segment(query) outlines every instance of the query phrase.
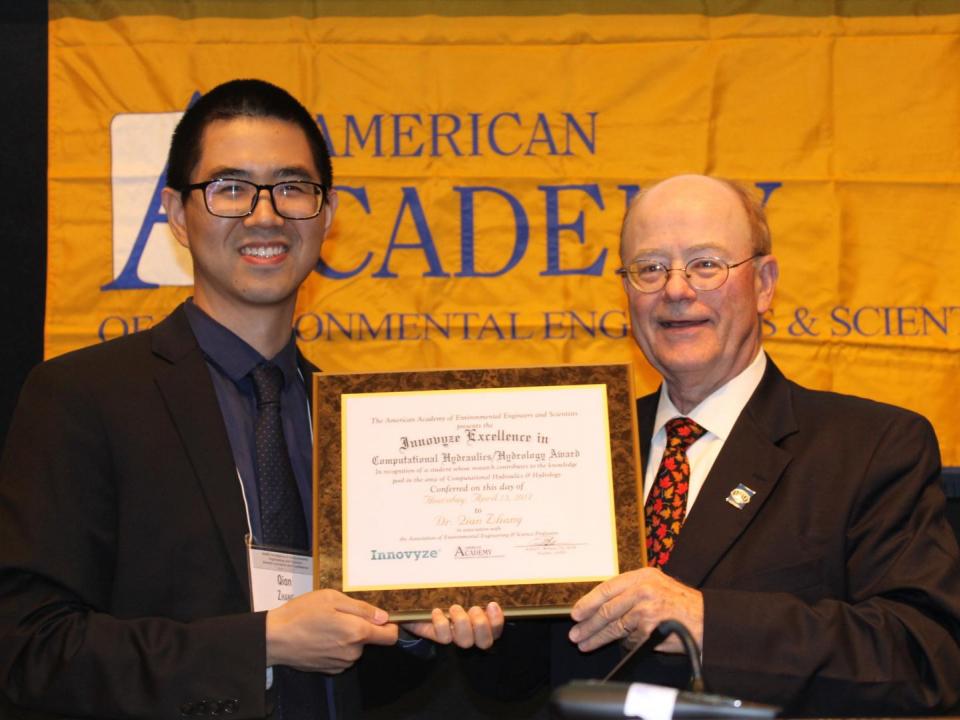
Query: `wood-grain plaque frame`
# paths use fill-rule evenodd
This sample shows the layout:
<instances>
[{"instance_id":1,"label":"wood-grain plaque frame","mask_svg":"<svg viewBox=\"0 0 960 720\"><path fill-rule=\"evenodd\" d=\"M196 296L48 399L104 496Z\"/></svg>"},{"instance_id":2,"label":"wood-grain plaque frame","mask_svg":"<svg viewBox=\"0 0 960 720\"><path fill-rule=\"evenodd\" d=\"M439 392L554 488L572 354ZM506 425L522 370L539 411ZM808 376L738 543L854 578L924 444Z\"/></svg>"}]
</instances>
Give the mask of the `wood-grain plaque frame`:
<instances>
[{"instance_id":1,"label":"wood-grain plaque frame","mask_svg":"<svg viewBox=\"0 0 960 720\"><path fill-rule=\"evenodd\" d=\"M617 549L620 572L645 565L639 453L632 367L625 364L575 365L523 368L411 371L347 374L315 374L312 397L314 440L313 474L314 494L314 588L342 589L342 478L341 395L348 394L488 388L510 388L591 385L605 384L610 435L610 452L616 520ZM559 615L568 613L573 603L597 583L589 582L562 582L541 584L499 585L348 592L350 596L365 600L390 612L392 621L428 619L433 608L446 608L455 603L466 607L498 601L507 616Z\"/></svg>"}]
</instances>

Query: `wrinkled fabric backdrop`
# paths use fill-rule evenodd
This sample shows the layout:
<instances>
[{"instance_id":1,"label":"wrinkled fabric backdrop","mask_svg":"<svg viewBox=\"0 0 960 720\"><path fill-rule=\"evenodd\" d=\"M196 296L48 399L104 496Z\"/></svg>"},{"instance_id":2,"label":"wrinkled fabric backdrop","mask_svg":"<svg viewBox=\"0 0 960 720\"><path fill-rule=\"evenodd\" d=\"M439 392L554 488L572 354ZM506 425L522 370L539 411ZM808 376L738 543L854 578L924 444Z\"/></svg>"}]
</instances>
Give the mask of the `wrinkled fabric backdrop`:
<instances>
[{"instance_id":1,"label":"wrinkled fabric backdrop","mask_svg":"<svg viewBox=\"0 0 960 720\"><path fill-rule=\"evenodd\" d=\"M261 77L289 89L316 116L333 152L340 207L320 265L301 293L295 326L305 353L327 372L635 361L638 390L651 391L659 380L631 341L617 254L618 231L626 202L638 189L673 173L703 172L741 180L765 197L782 275L774 308L764 319L767 350L789 376L809 386L870 397L915 409L934 421L947 466L960 466L960 383L960 190L960 4L947 2L463 2L109 2L58 0L49 4L49 232L45 351L47 357L150 326L190 294L190 256L173 241L158 201L170 132L191 99L231 77Z\"/></svg>"}]
</instances>

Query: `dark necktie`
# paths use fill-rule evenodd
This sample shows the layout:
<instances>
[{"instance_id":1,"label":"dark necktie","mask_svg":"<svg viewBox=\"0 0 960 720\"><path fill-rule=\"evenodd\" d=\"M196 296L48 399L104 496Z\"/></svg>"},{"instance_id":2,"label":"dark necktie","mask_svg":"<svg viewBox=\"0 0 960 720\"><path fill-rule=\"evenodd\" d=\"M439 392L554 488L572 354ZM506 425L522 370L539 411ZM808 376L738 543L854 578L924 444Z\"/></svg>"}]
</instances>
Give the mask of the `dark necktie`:
<instances>
[{"instance_id":1,"label":"dark necktie","mask_svg":"<svg viewBox=\"0 0 960 720\"><path fill-rule=\"evenodd\" d=\"M303 510L286 442L283 433L280 400L283 383L283 373L276 365L266 363L257 366L251 371L257 402L258 411L255 426L255 465L260 505L262 540L264 544L304 550L308 548L307 534Z\"/></svg>"},{"instance_id":2,"label":"dark necktie","mask_svg":"<svg viewBox=\"0 0 960 720\"><path fill-rule=\"evenodd\" d=\"M254 368L250 374L253 381L258 410L255 425L255 465L260 506L262 542L267 545L303 550L309 548L302 506L283 431L280 400L283 383L283 372L274 364L264 363ZM273 669L276 694L274 717L280 720L315 720L319 717L326 717L325 682L317 675L299 672L285 666L278 666Z\"/></svg>"},{"instance_id":3,"label":"dark necktie","mask_svg":"<svg viewBox=\"0 0 960 720\"><path fill-rule=\"evenodd\" d=\"M702 436L706 430L688 417L677 417L666 423L667 441L663 456L645 505L646 531L646 544L649 567L661 567L667 564L685 518L690 476L690 468L686 452L690 445Z\"/></svg>"}]
</instances>

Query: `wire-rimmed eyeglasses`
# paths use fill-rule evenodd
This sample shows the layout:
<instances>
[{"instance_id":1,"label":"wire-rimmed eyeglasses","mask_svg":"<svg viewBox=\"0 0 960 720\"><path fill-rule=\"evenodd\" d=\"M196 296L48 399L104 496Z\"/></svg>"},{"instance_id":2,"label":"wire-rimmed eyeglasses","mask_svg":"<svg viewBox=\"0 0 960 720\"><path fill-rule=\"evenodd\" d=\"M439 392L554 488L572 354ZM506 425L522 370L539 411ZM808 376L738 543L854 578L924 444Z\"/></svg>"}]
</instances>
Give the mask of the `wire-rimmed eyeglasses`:
<instances>
[{"instance_id":1,"label":"wire-rimmed eyeglasses","mask_svg":"<svg viewBox=\"0 0 960 720\"><path fill-rule=\"evenodd\" d=\"M311 181L287 181L271 184L258 184L245 180L229 178L218 178L185 186L185 191L202 190L207 211L214 216L228 218L237 218L250 215L254 212L263 190L269 190L271 203L276 214L283 218L298 220L314 218L319 214L323 204L325 193L323 186Z\"/></svg>"},{"instance_id":2,"label":"wire-rimmed eyeglasses","mask_svg":"<svg viewBox=\"0 0 960 720\"><path fill-rule=\"evenodd\" d=\"M725 283L729 276L730 270L762 256L767 253L756 253L747 259L731 264L718 257L699 257L691 259L683 268L672 268L659 261L644 259L636 260L616 270L617 274L626 277L632 287L643 293L653 293L665 288L670 272L682 272L691 288L700 291L708 291L717 289Z\"/></svg>"}]
</instances>

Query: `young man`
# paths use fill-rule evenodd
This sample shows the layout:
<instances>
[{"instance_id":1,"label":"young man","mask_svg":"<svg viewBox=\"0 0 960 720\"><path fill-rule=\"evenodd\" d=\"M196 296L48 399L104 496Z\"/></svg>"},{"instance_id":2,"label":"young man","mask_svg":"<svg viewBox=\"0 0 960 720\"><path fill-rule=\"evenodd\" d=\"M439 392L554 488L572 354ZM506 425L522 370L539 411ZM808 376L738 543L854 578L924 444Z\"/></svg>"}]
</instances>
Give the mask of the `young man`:
<instances>
[{"instance_id":1,"label":"young man","mask_svg":"<svg viewBox=\"0 0 960 720\"><path fill-rule=\"evenodd\" d=\"M56 358L36 368L24 387L0 471L0 692L15 708L60 715L144 718L226 714L238 717L344 717L356 713L356 688L330 679L356 663L366 644L395 645L399 632L383 610L328 589L307 593L267 612L251 612L246 536L259 544L309 549L311 442L306 389L313 367L298 353L291 330L297 290L315 266L337 205L327 147L309 112L286 92L263 81L241 80L218 85L187 111L173 135L163 202L172 232L194 258L194 297L146 332ZM437 610L432 623L410 624L409 631L441 642L488 647L500 633L503 615L494 603L486 609L450 607L450 622Z\"/></svg>"}]
</instances>

